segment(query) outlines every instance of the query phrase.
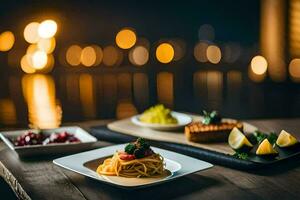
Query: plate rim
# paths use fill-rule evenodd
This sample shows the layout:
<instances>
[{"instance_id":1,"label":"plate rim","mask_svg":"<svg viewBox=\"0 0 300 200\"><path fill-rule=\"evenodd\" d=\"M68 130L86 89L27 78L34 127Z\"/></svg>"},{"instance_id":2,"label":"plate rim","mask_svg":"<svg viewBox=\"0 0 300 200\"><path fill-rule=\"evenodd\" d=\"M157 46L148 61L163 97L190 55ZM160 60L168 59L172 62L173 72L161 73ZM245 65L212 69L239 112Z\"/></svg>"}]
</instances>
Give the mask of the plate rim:
<instances>
[{"instance_id":1,"label":"plate rim","mask_svg":"<svg viewBox=\"0 0 300 200\"><path fill-rule=\"evenodd\" d=\"M154 151L160 151L160 153L166 153L175 158L182 158L187 159L191 162L196 162L200 163L205 166L200 167L196 165L191 166L190 165L191 169L185 169L182 163L178 162L179 161L165 157L169 160L180 164L181 168L170 176L169 176L157 181L144 184L136 185L131 185L131 186L120 184L102 179L99 178L96 172L84 166L85 163L96 159L107 157L108 155L101 155L100 152L106 151L114 151L118 149L124 148L124 146L129 143L123 143L125 144L114 145L106 147L99 148L97 149L66 156L59 158L53 160L53 163L58 166L68 170L76 173L96 180L107 184L122 188L134 189L135 188L146 187L159 184L173 180L186 175L193 174L200 171L208 169L213 167L214 165L208 162L198 159L185 155L179 153L156 147L152 147ZM72 167L72 162L71 164L67 164L64 162L73 161L82 157L82 160L76 163L80 166ZM110 152L109 155L111 155L114 153ZM91 153L90 157L86 156ZM92 153L100 153L95 155Z\"/></svg>"},{"instance_id":2,"label":"plate rim","mask_svg":"<svg viewBox=\"0 0 300 200\"><path fill-rule=\"evenodd\" d=\"M0 137L2 140L10 149L15 151L28 149L36 149L52 147L59 146L59 147L68 146L72 145L72 146L76 145L89 144L96 142L97 142L97 138L96 138L92 135L82 128L78 126L63 126L61 127L49 129L40 129L43 131L48 131L60 129L64 129L68 128L68 129L72 128L79 129L83 133L89 137L91 141L75 143L56 143L44 145L40 144L34 145L20 146L16 146L11 142L9 137L6 136L7 134L12 133L17 131L20 132L32 131L36 131L38 129L22 129L18 130L2 131L0 133Z\"/></svg>"},{"instance_id":3,"label":"plate rim","mask_svg":"<svg viewBox=\"0 0 300 200\"><path fill-rule=\"evenodd\" d=\"M149 123L145 123L140 121L139 118L142 114L140 114L133 116L130 118L132 123L139 126L143 127L154 128L173 128L182 127L192 122L193 121L192 117L187 114L179 112L173 111L171 111L171 114L180 115L185 117L189 119L189 122L180 124L167 124Z\"/></svg>"}]
</instances>

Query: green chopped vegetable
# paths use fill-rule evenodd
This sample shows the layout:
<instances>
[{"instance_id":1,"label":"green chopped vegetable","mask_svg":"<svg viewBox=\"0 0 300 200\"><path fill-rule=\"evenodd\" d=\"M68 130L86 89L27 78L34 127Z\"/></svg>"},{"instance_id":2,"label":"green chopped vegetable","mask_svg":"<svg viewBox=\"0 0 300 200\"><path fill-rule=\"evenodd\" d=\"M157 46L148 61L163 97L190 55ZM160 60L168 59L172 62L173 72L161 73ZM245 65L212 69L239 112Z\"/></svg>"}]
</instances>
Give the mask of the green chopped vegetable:
<instances>
[{"instance_id":1,"label":"green chopped vegetable","mask_svg":"<svg viewBox=\"0 0 300 200\"><path fill-rule=\"evenodd\" d=\"M249 158L249 154L244 152L235 152L234 156L233 154L234 157L239 159L246 160Z\"/></svg>"},{"instance_id":2,"label":"green chopped vegetable","mask_svg":"<svg viewBox=\"0 0 300 200\"><path fill-rule=\"evenodd\" d=\"M255 131L253 134L256 139L258 144L260 144L263 140L267 138L268 140L271 144L275 144L278 136L273 132L268 133L270 134L259 131Z\"/></svg>"},{"instance_id":3,"label":"green chopped vegetable","mask_svg":"<svg viewBox=\"0 0 300 200\"><path fill-rule=\"evenodd\" d=\"M151 146L150 145L144 138L138 138L136 142L138 147L141 148L147 149Z\"/></svg>"},{"instance_id":4,"label":"green chopped vegetable","mask_svg":"<svg viewBox=\"0 0 300 200\"><path fill-rule=\"evenodd\" d=\"M275 144L278 137L274 132L271 132L268 137L269 142L273 145L274 144Z\"/></svg>"},{"instance_id":5,"label":"green chopped vegetable","mask_svg":"<svg viewBox=\"0 0 300 200\"><path fill-rule=\"evenodd\" d=\"M202 121L202 123L207 125L209 124L213 124L220 123L221 121L221 117L218 113L217 111L208 112L204 110L203 112L204 118Z\"/></svg>"},{"instance_id":6,"label":"green chopped vegetable","mask_svg":"<svg viewBox=\"0 0 300 200\"><path fill-rule=\"evenodd\" d=\"M125 152L129 154L133 154L136 148L135 144L131 143L130 143L128 144L127 144L125 148Z\"/></svg>"}]
</instances>

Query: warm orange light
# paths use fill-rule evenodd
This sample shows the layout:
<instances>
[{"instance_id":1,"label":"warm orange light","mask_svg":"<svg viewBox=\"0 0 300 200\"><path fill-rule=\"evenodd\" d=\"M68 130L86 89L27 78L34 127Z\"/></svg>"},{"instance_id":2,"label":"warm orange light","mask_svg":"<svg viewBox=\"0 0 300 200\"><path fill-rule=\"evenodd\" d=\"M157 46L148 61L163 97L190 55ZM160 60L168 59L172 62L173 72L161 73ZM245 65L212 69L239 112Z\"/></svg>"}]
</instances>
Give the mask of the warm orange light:
<instances>
[{"instance_id":1,"label":"warm orange light","mask_svg":"<svg viewBox=\"0 0 300 200\"><path fill-rule=\"evenodd\" d=\"M50 38L54 36L56 34L57 30L57 25L55 21L51 20L46 20L44 21L39 25L38 30L38 35L42 38Z\"/></svg>"},{"instance_id":2,"label":"warm orange light","mask_svg":"<svg viewBox=\"0 0 300 200\"><path fill-rule=\"evenodd\" d=\"M0 51L8 51L13 47L15 40L15 38L13 33L9 31L6 31L1 34L0 35Z\"/></svg>"},{"instance_id":3,"label":"warm orange light","mask_svg":"<svg viewBox=\"0 0 300 200\"><path fill-rule=\"evenodd\" d=\"M24 35L25 40L29 43L37 43L40 38L38 34L38 29L40 24L37 22L32 22L30 23L25 27L23 35Z\"/></svg>"},{"instance_id":4,"label":"warm orange light","mask_svg":"<svg viewBox=\"0 0 300 200\"><path fill-rule=\"evenodd\" d=\"M28 116L30 124L32 127L44 129L55 128L59 126L61 122L61 117L62 113L61 109L58 104L57 106L55 90L55 85L54 81L52 77L40 74L36 74L34 75L25 75L22 79L22 86L23 94L28 106Z\"/></svg>"},{"instance_id":5,"label":"warm orange light","mask_svg":"<svg viewBox=\"0 0 300 200\"><path fill-rule=\"evenodd\" d=\"M82 50L80 46L76 45L73 45L69 47L66 53L66 60L70 65L74 66L78 66L80 64L81 60L81 54Z\"/></svg>"},{"instance_id":6,"label":"warm orange light","mask_svg":"<svg viewBox=\"0 0 300 200\"><path fill-rule=\"evenodd\" d=\"M163 43L159 45L156 50L156 57L159 62L164 63L168 63L172 61L174 57L174 49L171 44L167 43Z\"/></svg>"},{"instance_id":7,"label":"warm orange light","mask_svg":"<svg viewBox=\"0 0 300 200\"><path fill-rule=\"evenodd\" d=\"M266 59L262 56L255 56L251 61L251 69L255 74L260 75L264 74L267 70L268 63L267 63Z\"/></svg>"},{"instance_id":8,"label":"warm orange light","mask_svg":"<svg viewBox=\"0 0 300 200\"><path fill-rule=\"evenodd\" d=\"M28 46L26 52L26 54L32 54L38 50L38 48L36 44L32 44Z\"/></svg>"},{"instance_id":9,"label":"warm orange light","mask_svg":"<svg viewBox=\"0 0 300 200\"><path fill-rule=\"evenodd\" d=\"M197 61L201 62L205 62L209 61L207 59L206 53L208 46L208 44L203 42L199 42L199 44L198 42L194 48L194 56Z\"/></svg>"},{"instance_id":10,"label":"warm orange light","mask_svg":"<svg viewBox=\"0 0 300 200\"><path fill-rule=\"evenodd\" d=\"M103 53L102 48L96 45L91 46L93 47L96 53L96 60L93 66L97 66L102 62L103 58Z\"/></svg>"},{"instance_id":11,"label":"warm orange light","mask_svg":"<svg viewBox=\"0 0 300 200\"><path fill-rule=\"evenodd\" d=\"M174 99L174 76L172 73L166 72L161 72L157 74L157 97L159 102L171 108L173 107Z\"/></svg>"},{"instance_id":12,"label":"warm orange light","mask_svg":"<svg viewBox=\"0 0 300 200\"><path fill-rule=\"evenodd\" d=\"M206 54L208 61L209 61L214 64L216 64L220 62L221 58L222 54L221 56L221 51L219 47L215 45L211 45L207 47Z\"/></svg>"},{"instance_id":13,"label":"warm orange light","mask_svg":"<svg viewBox=\"0 0 300 200\"><path fill-rule=\"evenodd\" d=\"M80 99L83 109L84 116L87 118L95 118L96 114L96 110L95 93L92 76L89 74L81 74L79 78L79 85Z\"/></svg>"},{"instance_id":14,"label":"warm orange light","mask_svg":"<svg viewBox=\"0 0 300 200\"><path fill-rule=\"evenodd\" d=\"M112 66L116 64L118 61L119 54L118 50L114 47L112 46L108 46L103 49L103 63L108 66Z\"/></svg>"},{"instance_id":15,"label":"warm orange light","mask_svg":"<svg viewBox=\"0 0 300 200\"><path fill-rule=\"evenodd\" d=\"M297 59L294 59L290 62L289 67L289 72L291 77L294 81L299 82L300 80L300 60L299 58L295 58Z\"/></svg>"},{"instance_id":16,"label":"warm orange light","mask_svg":"<svg viewBox=\"0 0 300 200\"><path fill-rule=\"evenodd\" d=\"M118 33L116 36L116 43L120 48L124 49L128 49L132 47L136 42L136 36L135 32L129 29L124 29L119 32Z\"/></svg>"},{"instance_id":17,"label":"warm orange light","mask_svg":"<svg viewBox=\"0 0 300 200\"><path fill-rule=\"evenodd\" d=\"M29 57L28 59L28 54L27 54L23 56L20 62L21 68L25 73L31 74L36 72L36 69L33 68L31 62L30 64L31 59Z\"/></svg>"},{"instance_id":18,"label":"warm orange light","mask_svg":"<svg viewBox=\"0 0 300 200\"><path fill-rule=\"evenodd\" d=\"M96 52L94 48L90 46L86 47L82 50L81 55L81 62L84 66L89 67L95 64L96 60Z\"/></svg>"},{"instance_id":19,"label":"warm orange light","mask_svg":"<svg viewBox=\"0 0 300 200\"><path fill-rule=\"evenodd\" d=\"M147 62L149 58L149 54L148 50L145 47L141 46L136 46L136 47L132 49L129 53L129 59L132 64L136 65L141 66L147 63Z\"/></svg>"},{"instance_id":20,"label":"warm orange light","mask_svg":"<svg viewBox=\"0 0 300 200\"><path fill-rule=\"evenodd\" d=\"M46 39L40 39L37 44L38 49L43 51L49 54L53 52L55 48L56 44L55 38L50 38Z\"/></svg>"},{"instance_id":21,"label":"warm orange light","mask_svg":"<svg viewBox=\"0 0 300 200\"><path fill-rule=\"evenodd\" d=\"M10 99L0 99L0 120L1 124L8 125L13 125L17 122L17 118L16 109L14 102Z\"/></svg>"},{"instance_id":22,"label":"warm orange light","mask_svg":"<svg viewBox=\"0 0 300 200\"><path fill-rule=\"evenodd\" d=\"M39 51L41 50L34 52L32 55L32 67L36 69L41 69L45 67L47 63L48 58L46 53L43 51Z\"/></svg>"}]
</instances>

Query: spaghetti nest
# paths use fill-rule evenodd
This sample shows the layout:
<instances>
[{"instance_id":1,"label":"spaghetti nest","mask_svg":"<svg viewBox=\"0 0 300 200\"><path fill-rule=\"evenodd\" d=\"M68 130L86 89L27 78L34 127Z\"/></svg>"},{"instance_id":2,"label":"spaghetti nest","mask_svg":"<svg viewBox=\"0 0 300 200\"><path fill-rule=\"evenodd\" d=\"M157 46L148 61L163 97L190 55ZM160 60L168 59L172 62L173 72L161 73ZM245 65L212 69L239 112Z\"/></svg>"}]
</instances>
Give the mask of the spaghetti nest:
<instances>
[{"instance_id":1,"label":"spaghetti nest","mask_svg":"<svg viewBox=\"0 0 300 200\"><path fill-rule=\"evenodd\" d=\"M97 173L102 175L119 176L132 178L135 177L153 177L162 175L164 172L164 162L163 157L158 154L153 154L146 157L137 159L129 160L124 160L120 158L120 152L116 152L113 156L112 158L109 158L104 161L97 169Z\"/></svg>"}]
</instances>

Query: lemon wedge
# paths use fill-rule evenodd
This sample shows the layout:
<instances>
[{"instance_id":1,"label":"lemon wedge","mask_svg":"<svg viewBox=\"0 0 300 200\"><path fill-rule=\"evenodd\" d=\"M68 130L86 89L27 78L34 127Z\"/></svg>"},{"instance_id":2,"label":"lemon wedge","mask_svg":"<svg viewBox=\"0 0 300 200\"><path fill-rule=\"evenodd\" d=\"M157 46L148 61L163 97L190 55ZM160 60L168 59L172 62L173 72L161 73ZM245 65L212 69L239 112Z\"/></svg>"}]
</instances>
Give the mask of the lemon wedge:
<instances>
[{"instance_id":1,"label":"lemon wedge","mask_svg":"<svg viewBox=\"0 0 300 200\"><path fill-rule=\"evenodd\" d=\"M280 147L288 147L294 145L298 142L296 138L289 133L284 130L282 130L279 135L277 139L276 144Z\"/></svg>"},{"instance_id":2,"label":"lemon wedge","mask_svg":"<svg viewBox=\"0 0 300 200\"><path fill-rule=\"evenodd\" d=\"M273 148L271 144L268 140L269 139L264 139L258 147L256 151L256 154L259 155L266 155L277 154L278 152Z\"/></svg>"},{"instance_id":3,"label":"lemon wedge","mask_svg":"<svg viewBox=\"0 0 300 200\"><path fill-rule=\"evenodd\" d=\"M228 142L231 148L235 149L236 150L240 149L244 147L248 147L249 148L253 147L253 146L249 141L247 138L238 128L234 127L230 133L228 138Z\"/></svg>"}]
</instances>

